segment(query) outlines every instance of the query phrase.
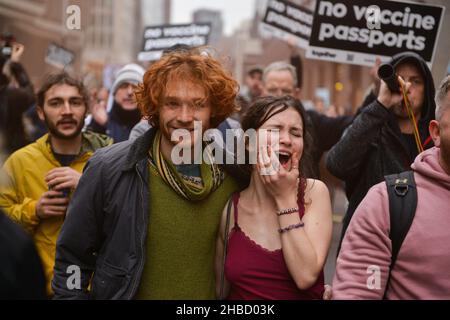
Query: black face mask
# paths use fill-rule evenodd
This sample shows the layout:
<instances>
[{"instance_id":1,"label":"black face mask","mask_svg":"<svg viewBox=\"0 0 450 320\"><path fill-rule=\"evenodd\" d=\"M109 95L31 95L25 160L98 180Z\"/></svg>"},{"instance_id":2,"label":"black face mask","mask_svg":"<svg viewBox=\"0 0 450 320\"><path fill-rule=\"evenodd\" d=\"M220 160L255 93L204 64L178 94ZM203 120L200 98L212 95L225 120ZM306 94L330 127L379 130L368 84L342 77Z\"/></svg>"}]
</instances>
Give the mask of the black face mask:
<instances>
[{"instance_id":1,"label":"black face mask","mask_svg":"<svg viewBox=\"0 0 450 320\"><path fill-rule=\"evenodd\" d=\"M111 115L114 120L119 123L129 126L133 126L138 123L141 119L142 116L139 109L137 108L133 110L124 110L120 104L115 101L114 102L111 112Z\"/></svg>"}]
</instances>

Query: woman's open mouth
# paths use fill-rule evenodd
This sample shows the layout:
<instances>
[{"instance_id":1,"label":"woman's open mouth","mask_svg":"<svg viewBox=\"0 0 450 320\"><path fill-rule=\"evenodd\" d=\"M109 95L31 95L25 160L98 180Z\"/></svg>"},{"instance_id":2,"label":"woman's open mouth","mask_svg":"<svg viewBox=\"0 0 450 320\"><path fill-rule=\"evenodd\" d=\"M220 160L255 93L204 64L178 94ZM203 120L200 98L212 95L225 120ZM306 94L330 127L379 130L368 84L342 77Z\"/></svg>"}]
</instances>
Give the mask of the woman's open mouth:
<instances>
[{"instance_id":1,"label":"woman's open mouth","mask_svg":"<svg viewBox=\"0 0 450 320\"><path fill-rule=\"evenodd\" d=\"M288 152L280 151L278 154L278 158L280 163L285 169L289 169L290 162L292 155L292 154Z\"/></svg>"}]
</instances>

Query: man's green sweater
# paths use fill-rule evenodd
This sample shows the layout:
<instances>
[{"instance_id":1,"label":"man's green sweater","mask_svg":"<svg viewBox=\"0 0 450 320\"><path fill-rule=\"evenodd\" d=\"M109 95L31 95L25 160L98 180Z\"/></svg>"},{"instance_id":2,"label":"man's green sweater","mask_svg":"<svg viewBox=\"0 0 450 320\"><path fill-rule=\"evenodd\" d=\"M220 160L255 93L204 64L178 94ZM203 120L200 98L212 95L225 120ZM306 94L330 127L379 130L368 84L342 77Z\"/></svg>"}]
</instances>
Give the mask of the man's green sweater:
<instances>
[{"instance_id":1,"label":"man's green sweater","mask_svg":"<svg viewBox=\"0 0 450 320\"><path fill-rule=\"evenodd\" d=\"M179 195L158 176L154 168L150 168L150 208L148 234L146 244L146 261L137 297L139 299L155 299L159 300L174 299L215 299L215 276L214 271L216 238L223 209L232 192L236 191L238 187L233 179L227 176L221 185L205 199L195 202L188 201Z\"/></svg>"}]
</instances>

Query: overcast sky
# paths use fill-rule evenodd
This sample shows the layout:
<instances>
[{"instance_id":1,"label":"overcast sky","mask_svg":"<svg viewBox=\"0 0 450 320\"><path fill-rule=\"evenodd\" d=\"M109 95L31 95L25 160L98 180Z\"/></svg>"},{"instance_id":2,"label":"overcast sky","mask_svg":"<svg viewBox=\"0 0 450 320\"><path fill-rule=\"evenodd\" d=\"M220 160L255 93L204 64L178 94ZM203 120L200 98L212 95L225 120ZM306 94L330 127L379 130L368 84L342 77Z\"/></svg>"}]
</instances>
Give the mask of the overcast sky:
<instances>
[{"instance_id":1,"label":"overcast sky","mask_svg":"<svg viewBox=\"0 0 450 320\"><path fill-rule=\"evenodd\" d=\"M207 9L222 10L222 18L224 22L224 31L226 35L230 35L240 24L244 20L253 18L255 7L255 0L172 0L172 8L171 19L172 23L188 23L192 22L192 12L197 9Z\"/></svg>"}]
</instances>

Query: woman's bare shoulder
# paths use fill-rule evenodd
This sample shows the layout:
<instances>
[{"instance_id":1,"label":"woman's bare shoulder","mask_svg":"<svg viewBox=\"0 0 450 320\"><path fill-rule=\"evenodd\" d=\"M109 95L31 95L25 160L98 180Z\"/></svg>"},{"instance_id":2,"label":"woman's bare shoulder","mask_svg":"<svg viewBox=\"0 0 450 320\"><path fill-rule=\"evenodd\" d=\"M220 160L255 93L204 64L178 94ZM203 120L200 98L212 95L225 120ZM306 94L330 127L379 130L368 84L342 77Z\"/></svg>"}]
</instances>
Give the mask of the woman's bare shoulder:
<instances>
[{"instance_id":1,"label":"woman's bare shoulder","mask_svg":"<svg viewBox=\"0 0 450 320\"><path fill-rule=\"evenodd\" d=\"M308 178L307 181L306 186L305 195L313 200L318 198L325 197L329 197L329 192L328 188L325 183L320 180Z\"/></svg>"}]
</instances>

